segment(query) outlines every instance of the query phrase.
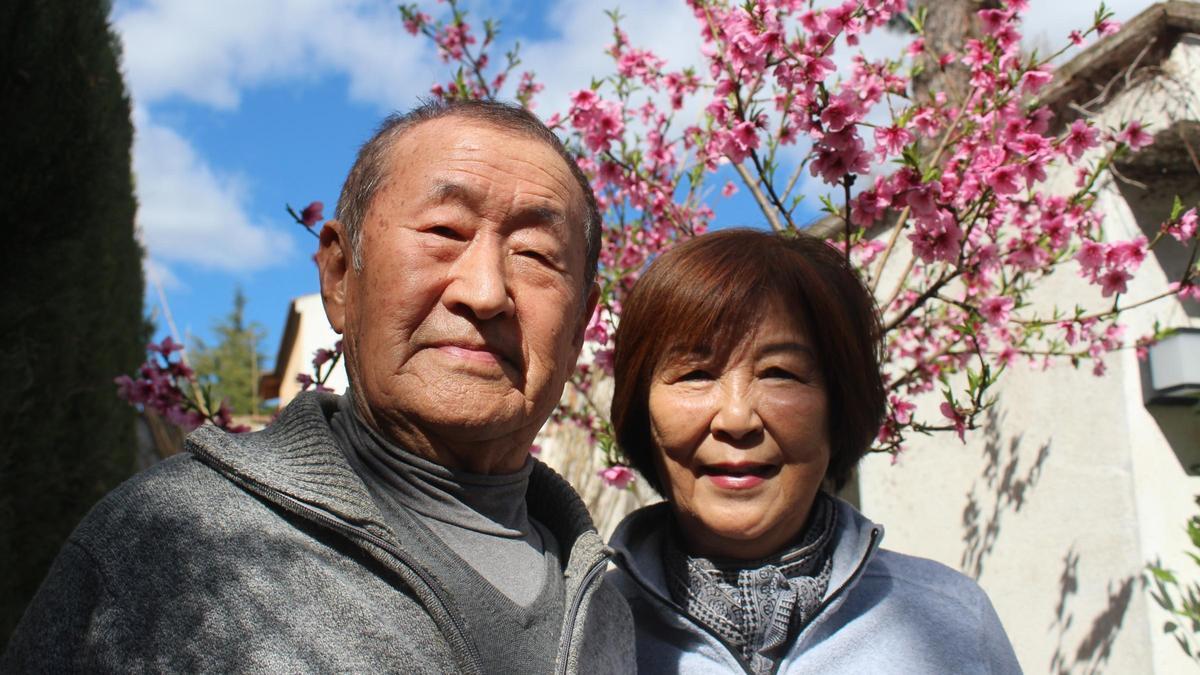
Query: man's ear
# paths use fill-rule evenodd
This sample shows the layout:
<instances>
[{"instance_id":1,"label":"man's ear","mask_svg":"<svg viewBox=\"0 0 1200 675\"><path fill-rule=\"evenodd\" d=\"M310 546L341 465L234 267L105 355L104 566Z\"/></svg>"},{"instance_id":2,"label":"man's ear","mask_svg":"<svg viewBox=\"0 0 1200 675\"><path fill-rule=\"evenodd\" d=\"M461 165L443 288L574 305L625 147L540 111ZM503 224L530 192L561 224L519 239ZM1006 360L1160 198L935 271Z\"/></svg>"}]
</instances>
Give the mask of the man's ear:
<instances>
[{"instance_id":1,"label":"man's ear","mask_svg":"<svg viewBox=\"0 0 1200 675\"><path fill-rule=\"evenodd\" d=\"M346 316L346 289L349 276L352 272L352 247L343 224L336 220L327 220L324 225L319 236L319 247L315 258L318 265L322 299L327 317L333 329L340 334L344 332Z\"/></svg>"},{"instance_id":2,"label":"man's ear","mask_svg":"<svg viewBox=\"0 0 1200 675\"><path fill-rule=\"evenodd\" d=\"M594 282L588 294L585 307L572 344L577 351L581 351L587 327L596 308L601 294L601 288L599 282Z\"/></svg>"}]
</instances>

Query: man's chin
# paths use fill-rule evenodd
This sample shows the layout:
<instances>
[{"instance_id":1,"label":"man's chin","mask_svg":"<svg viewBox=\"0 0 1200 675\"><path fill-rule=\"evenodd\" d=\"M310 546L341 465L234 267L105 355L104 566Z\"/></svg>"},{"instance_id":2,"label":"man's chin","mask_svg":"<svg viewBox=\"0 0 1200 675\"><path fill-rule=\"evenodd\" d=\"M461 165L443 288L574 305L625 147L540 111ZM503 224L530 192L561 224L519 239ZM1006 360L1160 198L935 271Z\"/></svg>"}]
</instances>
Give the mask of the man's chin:
<instances>
[{"instance_id":1,"label":"man's chin","mask_svg":"<svg viewBox=\"0 0 1200 675\"><path fill-rule=\"evenodd\" d=\"M470 438L497 437L520 429L528 425L529 417L525 399L513 390L498 391L494 388L482 388L484 391L472 392L459 389L444 391L426 391L421 400L411 401L405 415L413 424L436 432L440 435L460 437L466 440Z\"/></svg>"}]
</instances>

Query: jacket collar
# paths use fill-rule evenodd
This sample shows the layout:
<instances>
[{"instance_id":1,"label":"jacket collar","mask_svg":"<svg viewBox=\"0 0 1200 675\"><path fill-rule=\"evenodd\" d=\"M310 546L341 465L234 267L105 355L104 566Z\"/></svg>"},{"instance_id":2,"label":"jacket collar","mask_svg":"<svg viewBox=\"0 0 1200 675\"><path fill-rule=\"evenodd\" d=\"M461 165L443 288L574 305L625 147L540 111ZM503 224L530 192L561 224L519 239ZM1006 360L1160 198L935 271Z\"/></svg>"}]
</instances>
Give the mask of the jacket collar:
<instances>
[{"instance_id":1,"label":"jacket collar","mask_svg":"<svg viewBox=\"0 0 1200 675\"><path fill-rule=\"evenodd\" d=\"M619 524L612 537L610 544L616 552L616 562L643 587L669 602L670 595L661 561L663 538L668 535L668 525L671 515L669 503L662 502L633 511ZM883 528L865 517L843 499L833 497L837 515L835 541L830 581L823 601L827 603L838 602L856 581L878 547L883 535ZM827 614L831 607L822 608L821 614Z\"/></svg>"},{"instance_id":2,"label":"jacket collar","mask_svg":"<svg viewBox=\"0 0 1200 675\"><path fill-rule=\"evenodd\" d=\"M330 428L330 419L337 410L339 397L333 394L306 392L299 395L283 409L275 421L262 431L243 434L230 434L210 425L199 428L187 437L185 449L235 481L250 484L301 502L394 543L398 543L363 482L346 460ZM607 553L584 504L570 485L549 467L535 458L526 498L530 515L545 524L569 553L574 567L577 552L589 560Z\"/></svg>"}]
</instances>

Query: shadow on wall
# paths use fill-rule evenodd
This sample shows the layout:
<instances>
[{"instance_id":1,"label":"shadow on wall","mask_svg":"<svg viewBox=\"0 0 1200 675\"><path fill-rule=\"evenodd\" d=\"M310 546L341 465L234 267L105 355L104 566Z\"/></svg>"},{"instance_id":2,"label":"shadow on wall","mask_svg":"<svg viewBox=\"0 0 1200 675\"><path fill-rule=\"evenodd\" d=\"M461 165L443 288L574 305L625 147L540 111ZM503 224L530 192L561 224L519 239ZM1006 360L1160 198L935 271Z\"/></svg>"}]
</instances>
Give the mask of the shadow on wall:
<instances>
[{"instance_id":1,"label":"shadow on wall","mask_svg":"<svg viewBox=\"0 0 1200 675\"><path fill-rule=\"evenodd\" d=\"M984 470L968 491L962 517L964 548L959 568L977 580L981 576L985 562L993 551L1005 514L1019 512L1024 505L1027 491L1035 486L1041 474L1041 469L1050 452L1050 442L1042 445L1032 466L1027 471L1021 472L1021 450L1023 435L1016 435L1010 439L1005 452L1000 431L1004 426L1002 414L993 406L987 410L984 434Z\"/></svg>"},{"instance_id":2,"label":"shadow on wall","mask_svg":"<svg viewBox=\"0 0 1200 675\"><path fill-rule=\"evenodd\" d=\"M1067 635L1075 621L1074 611L1070 609L1071 598L1079 592L1078 568L1079 556L1072 545L1063 558L1063 570L1060 577L1060 593L1054 619L1049 628L1057 633L1057 644L1049 665L1049 672L1059 675L1073 675L1079 673L1096 673L1103 672L1133 596L1137 579L1131 575L1116 582L1110 581L1107 590L1107 604L1104 610L1094 617L1088 630L1073 651L1064 644Z\"/></svg>"}]
</instances>

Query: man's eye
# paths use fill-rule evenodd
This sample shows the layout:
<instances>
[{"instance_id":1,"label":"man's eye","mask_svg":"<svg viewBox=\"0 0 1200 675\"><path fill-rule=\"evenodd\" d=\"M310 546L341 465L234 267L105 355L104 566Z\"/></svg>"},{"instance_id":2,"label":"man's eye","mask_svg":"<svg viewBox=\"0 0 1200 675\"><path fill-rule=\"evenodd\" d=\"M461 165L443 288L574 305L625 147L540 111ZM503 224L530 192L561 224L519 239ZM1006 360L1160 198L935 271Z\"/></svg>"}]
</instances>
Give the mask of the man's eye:
<instances>
[{"instance_id":1,"label":"man's eye","mask_svg":"<svg viewBox=\"0 0 1200 675\"><path fill-rule=\"evenodd\" d=\"M527 258L547 266L554 266L548 256L536 250L528 249L516 251L516 255Z\"/></svg>"},{"instance_id":2,"label":"man's eye","mask_svg":"<svg viewBox=\"0 0 1200 675\"><path fill-rule=\"evenodd\" d=\"M426 233L456 241L462 241L466 238L459 232L451 227L443 225L436 225L427 228L424 230Z\"/></svg>"}]
</instances>

